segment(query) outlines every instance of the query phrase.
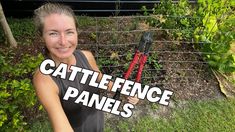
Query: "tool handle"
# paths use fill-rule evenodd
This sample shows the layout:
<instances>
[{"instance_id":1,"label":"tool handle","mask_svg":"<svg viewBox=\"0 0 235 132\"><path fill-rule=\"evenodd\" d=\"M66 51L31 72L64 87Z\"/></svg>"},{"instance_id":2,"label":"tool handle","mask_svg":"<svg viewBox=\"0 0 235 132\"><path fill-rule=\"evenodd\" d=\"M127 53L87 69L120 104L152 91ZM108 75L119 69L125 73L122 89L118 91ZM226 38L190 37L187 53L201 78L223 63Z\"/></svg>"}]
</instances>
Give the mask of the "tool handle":
<instances>
[{"instance_id":1,"label":"tool handle","mask_svg":"<svg viewBox=\"0 0 235 132\"><path fill-rule=\"evenodd\" d=\"M127 71L124 75L124 79L128 79L128 78L133 70L135 65L137 64L140 56L140 52L138 51L137 50L132 61L129 66Z\"/></svg>"},{"instance_id":2,"label":"tool handle","mask_svg":"<svg viewBox=\"0 0 235 132\"><path fill-rule=\"evenodd\" d=\"M140 82L143 69L145 64L147 60L147 55L146 54L142 54L141 58L140 59L139 67L137 73L135 81L138 82Z\"/></svg>"}]
</instances>

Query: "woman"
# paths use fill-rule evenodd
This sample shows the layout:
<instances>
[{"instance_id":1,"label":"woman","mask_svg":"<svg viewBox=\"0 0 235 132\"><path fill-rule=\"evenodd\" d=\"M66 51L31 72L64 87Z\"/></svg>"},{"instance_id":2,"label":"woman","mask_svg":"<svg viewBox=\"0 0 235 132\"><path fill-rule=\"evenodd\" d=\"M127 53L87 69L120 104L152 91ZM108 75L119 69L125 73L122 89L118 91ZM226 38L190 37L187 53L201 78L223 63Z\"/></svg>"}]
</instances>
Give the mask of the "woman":
<instances>
[{"instance_id":1,"label":"woman","mask_svg":"<svg viewBox=\"0 0 235 132\"><path fill-rule=\"evenodd\" d=\"M80 76L76 77L75 81L68 81L68 79L63 79L49 75L44 75L37 69L34 76L33 81L36 91L38 97L43 106L47 112L52 125L54 131L59 132L59 131L64 132L76 131L83 132L92 132L96 131L98 132L103 131L104 123L104 116L102 112L95 109L86 107L79 104L75 104L73 100L68 100L66 101L62 99L68 86L72 86L77 88L82 91L85 90L90 92L99 94L98 90L85 85L81 85L78 80L79 80ZM69 67L72 65L91 70L100 72L97 65L95 60L91 52L87 51L76 50L78 39L78 35L77 31L78 27L75 16L71 8L65 5L48 3L35 10L35 24L48 52L48 58L52 59L55 62L57 67L61 63L65 63ZM137 98L128 97L129 103L136 104L139 100ZM100 80L103 74L99 74L99 78ZM111 88L112 83L109 83L109 88ZM69 68L67 73L70 73Z\"/></svg>"}]
</instances>

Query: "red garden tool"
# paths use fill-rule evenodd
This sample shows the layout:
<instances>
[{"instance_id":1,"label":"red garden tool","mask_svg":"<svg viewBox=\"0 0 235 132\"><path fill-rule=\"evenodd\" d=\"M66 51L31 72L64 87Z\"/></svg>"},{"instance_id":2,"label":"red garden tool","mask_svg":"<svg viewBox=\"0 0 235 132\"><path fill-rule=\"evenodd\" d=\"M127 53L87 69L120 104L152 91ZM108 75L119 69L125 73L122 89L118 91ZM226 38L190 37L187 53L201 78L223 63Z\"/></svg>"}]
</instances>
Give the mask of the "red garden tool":
<instances>
[{"instance_id":1,"label":"red garden tool","mask_svg":"<svg viewBox=\"0 0 235 132\"><path fill-rule=\"evenodd\" d=\"M136 51L133 59L129 66L129 67L127 71L124 75L124 79L128 79L128 78L133 70L136 64L138 63L139 65L138 70L136 76L135 82L140 82L142 72L145 64L147 60L148 55L150 48L151 45L153 41L152 37L152 33L150 32L144 32L144 33L141 38L138 48ZM113 97L113 99L119 100L120 96L121 89L118 89Z\"/></svg>"}]
</instances>

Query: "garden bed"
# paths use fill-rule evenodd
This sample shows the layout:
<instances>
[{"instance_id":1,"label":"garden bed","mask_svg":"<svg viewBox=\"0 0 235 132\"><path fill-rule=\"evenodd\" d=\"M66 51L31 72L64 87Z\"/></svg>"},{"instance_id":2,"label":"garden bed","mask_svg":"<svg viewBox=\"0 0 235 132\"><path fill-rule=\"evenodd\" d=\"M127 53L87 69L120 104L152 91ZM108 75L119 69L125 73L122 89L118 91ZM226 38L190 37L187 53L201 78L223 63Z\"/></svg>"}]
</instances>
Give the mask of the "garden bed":
<instances>
[{"instance_id":1,"label":"garden bed","mask_svg":"<svg viewBox=\"0 0 235 132\"><path fill-rule=\"evenodd\" d=\"M218 83L207 63L202 58L203 53L195 49L193 42L186 41L174 40L168 33L174 30L167 31L166 29L159 29L155 27L150 27L149 31L153 32L153 42L145 68L143 72L141 83L147 85L156 86L162 89L168 89L174 93L170 100L170 106L163 106L152 103L146 100L141 100L134 110L131 118L126 119L110 114L106 113L106 122L114 126L118 132L118 127L116 128L115 124L121 121L129 120L136 121L143 117L150 116L156 118L161 118L169 116L177 106L183 106L187 101L198 100L211 100L220 98L224 98L220 91ZM145 30L141 29L140 25L146 18L141 16L137 17L112 17L98 18L84 17L78 18L81 27L80 28L78 49L91 50L96 58L98 65L103 73L111 75L115 77L122 77L124 72L126 71L137 47L141 36ZM1 51L7 54L8 50L11 50L12 64L21 63L21 59L27 54L34 56L36 56L43 51L43 42L38 38L25 38L25 40L30 40L33 44L25 44L19 45L19 47L15 49L10 49L2 47ZM25 111L24 115L28 121L40 118L40 112L35 108L31 111ZM32 79L32 74L30 73L27 78ZM134 80L135 76L131 75L130 80ZM36 115L31 113L36 112Z\"/></svg>"}]
</instances>

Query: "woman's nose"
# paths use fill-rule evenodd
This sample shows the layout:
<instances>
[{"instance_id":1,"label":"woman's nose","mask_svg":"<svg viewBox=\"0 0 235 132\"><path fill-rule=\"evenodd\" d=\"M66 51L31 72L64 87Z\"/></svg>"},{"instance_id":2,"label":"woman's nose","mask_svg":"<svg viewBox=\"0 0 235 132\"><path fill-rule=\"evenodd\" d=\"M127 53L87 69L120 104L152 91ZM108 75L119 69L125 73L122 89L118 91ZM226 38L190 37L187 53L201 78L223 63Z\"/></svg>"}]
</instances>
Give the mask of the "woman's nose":
<instances>
[{"instance_id":1,"label":"woman's nose","mask_svg":"<svg viewBox=\"0 0 235 132\"><path fill-rule=\"evenodd\" d=\"M66 45L66 38L65 34L62 33L60 36L60 45L64 45L62 46Z\"/></svg>"}]
</instances>

